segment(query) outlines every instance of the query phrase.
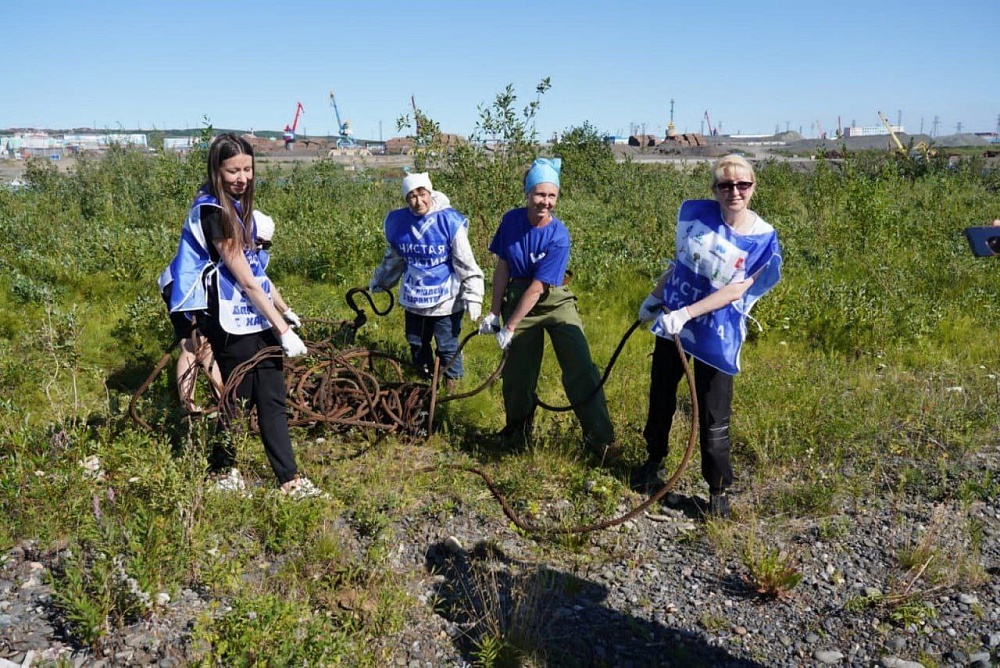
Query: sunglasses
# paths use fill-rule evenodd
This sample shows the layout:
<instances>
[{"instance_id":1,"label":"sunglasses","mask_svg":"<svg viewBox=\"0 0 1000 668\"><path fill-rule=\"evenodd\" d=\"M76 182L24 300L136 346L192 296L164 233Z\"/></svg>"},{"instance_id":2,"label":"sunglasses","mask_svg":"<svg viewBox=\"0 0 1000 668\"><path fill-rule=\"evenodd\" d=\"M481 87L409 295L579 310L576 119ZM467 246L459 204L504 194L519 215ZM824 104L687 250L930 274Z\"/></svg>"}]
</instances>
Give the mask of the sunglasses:
<instances>
[{"instance_id":1,"label":"sunglasses","mask_svg":"<svg viewBox=\"0 0 1000 668\"><path fill-rule=\"evenodd\" d=\"M737 182L718 182L715 187L720 191L738 190L741 194L747 192L754 184L754 182L742 181Z\"/></svg>"}]
</instances>

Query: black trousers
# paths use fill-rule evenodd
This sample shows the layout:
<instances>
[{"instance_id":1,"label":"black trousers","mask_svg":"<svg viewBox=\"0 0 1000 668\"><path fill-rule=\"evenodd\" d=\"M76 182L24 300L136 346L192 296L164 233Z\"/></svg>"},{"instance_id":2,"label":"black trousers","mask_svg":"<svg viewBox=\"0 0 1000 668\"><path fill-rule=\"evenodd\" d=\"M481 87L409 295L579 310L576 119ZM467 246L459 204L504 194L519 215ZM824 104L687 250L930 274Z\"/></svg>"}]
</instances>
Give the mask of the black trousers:
<instances>
[{"instance_id":1,"label":"black trousers","mask_svg":"<svg viewBox=\"0 0 1000 668\"><path fill-rule=\"evenodd\" d=\"M289 434L286 407L286 389L283 371L283 358L279 356L265 359L251 369L244 377L236 391L236 399L245 403L247 412L256 405L259 430L267 457L280 485L295 478L297 468ZM272 328L256 334L234 335L226 332L214 322L206 332L216 361L219 366L223 382L227 383L235 368L255 355L264 348L281 345ZM228 445L218 444L214 447L209 466L217 472L234 466L236 453ZM229 426L223 422L221 426L225 429Z\"/></svg>"},{"instance_id":2,"label":"black trousers","mask_svg":"<svg viewBox=\"0 0 1000 668\"><path fill-rule=\"evenodd\" d=\"M732 484L733 476L730 458L731 448L729 433L734 377L694 359L695 387L699 410L699 427L702 474L712 493L723 491ZM644 432L649 458L662 459L667 455L669 434L677 404L677 386L685 374L674 341L657 336L652 363L648 414Z\"/></svg>"}]
</instances>

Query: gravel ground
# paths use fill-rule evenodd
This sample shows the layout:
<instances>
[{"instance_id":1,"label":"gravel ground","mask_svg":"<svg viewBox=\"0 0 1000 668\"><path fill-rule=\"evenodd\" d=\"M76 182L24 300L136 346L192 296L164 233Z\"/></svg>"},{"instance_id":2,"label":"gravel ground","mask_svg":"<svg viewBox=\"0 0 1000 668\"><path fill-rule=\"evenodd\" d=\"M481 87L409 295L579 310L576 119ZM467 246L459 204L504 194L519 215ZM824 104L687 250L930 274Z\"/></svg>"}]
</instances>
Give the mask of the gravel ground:
<instances>
[{"instance_id":1,"label":"gravel ground","mask_svg":"<svg viewBox=\"0 0 1000 668\"><path fill-rule=\"evenodd\" d=\"M895 494L845 500L823 519L760 518L746 511L750 499L735 497L736 522L705 522L700 512L705 502L684 488L647 516L575 541L537 541L511 531L499 512L485 516L462 504L455 513L399 518L394 526L396 547L388 559L415 602L402 633L384 641L398 666L470 666L475 640L493 625L537 652L539 666L796 666L831 665L903 667L928 666L987 666L1000 664L1000 510L995 502L932 501ZM0 564L0 668L64 661L73 666L151 665L180 666L198 659L187 639L192 622L211 602L201 594L185 589L152 618L115 634L103 655L97 657L66 638L45 580L57 554L26 543L7 551ZM780 599L763 598L747 583L739 549L726 542L736 532L755 533L794 557L803 581ZM899 563L899 548L918 545L926 535L941 551L935 558L957 571L968 555L986 576L981 584L936 587L923 578L908 589L909 576ZM918 593L925 607L859 605L863 601L905 592ZM1000 475L1000 455L979 453L964 464L970 473ZM557 503L544 508L540 521L553 521L563 510ZM979 550L968 549L969 526L977 527ZM622 512L639 501L637 495L622 501ZM364 550L364 539L358 536L354 549Z\"/></svg>"}]
</instances>

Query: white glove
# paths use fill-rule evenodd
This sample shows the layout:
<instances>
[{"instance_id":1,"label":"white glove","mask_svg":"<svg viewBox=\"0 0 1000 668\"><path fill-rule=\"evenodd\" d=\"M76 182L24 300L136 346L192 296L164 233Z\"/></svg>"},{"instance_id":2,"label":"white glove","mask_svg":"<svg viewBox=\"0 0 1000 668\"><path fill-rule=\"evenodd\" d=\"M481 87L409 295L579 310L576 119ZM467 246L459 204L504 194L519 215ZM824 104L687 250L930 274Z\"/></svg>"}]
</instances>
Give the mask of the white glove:
<instances>
[{"instance_id":1,"label":"white glove","mask_svg":"<svg viewBox=\"0 0 1000 668\"><path fill-rule=\"evenodd\" d=\"M675 335L680 332L691 317L686 307L658 315L657 320L665 332L670 335Z\"/></svg>"},{"instance_id":2,"label":"white glove","mask_svg":"<svg viewBox=\"0 0 1000 668\"><path fill-rule=\"evenodd\" d=\"M509 346L515 333L505 327L500 329L500 331L496 333L497 342L501 350L506 350Z\"/></svg>"},{"instance_id":3,"label":"white glove","mask_svg":"<svg viewBox=\"0 0 1000 668\"><path fill-rule=\"evenodd\" d=\"M368 289L368 293L373 293L383 291L385 290L379 282L373 277L369 284Z\"/></svg>"},{"instance_id":4,"label":"white glove","mask_svg":"<svg viewBox=\"0 0 1000 668\"><path fill-rule=\"evenodd\" d=\"M480 320L478 327L479 334L491 334L495 333L500 329L501 325L499 316L491 312Z\"/></svg>"},{"instance_id":5,"label":"white glove","mask_svg":"<svg viewBox=\"0 0 1000 668\"><path fill-rule=\"evenodd\" d=\"M286 332L280 335L281 345L286 356L293 358L307 354L307 348L299 336L290 327Z\"/></svg>"},{"instance_id":6,"label":"white glove","mask_svg":"<svg viewBox=\"0 0 1000 668\"><path fill-rule=\"evenodd\" d=\"M638 312L638 319L644 323L654 321L663 311L663 302L652 295L648 295L642 303Z\"/></svg>"},{"instance_id":7,"label":"white glove","mask_svg":"<svg viewBox=\"0 0 1000 668\"><path fill-rule=\"evenodd\" d=\"M283 319L293 327L301 327L301 319L293 310L289 309L282 313Z\"/></svg>"},{"instance_id":8,"label":"white glove","mask_svg":"<svg viewBox=\"0 0 1000 668\"><path fill-rule=\"evenodd\" d=\"M465 310L470 320L474 322L480 318L482 307L481 303L470 301L465 301Z\"/></svg>"}]
</instances>

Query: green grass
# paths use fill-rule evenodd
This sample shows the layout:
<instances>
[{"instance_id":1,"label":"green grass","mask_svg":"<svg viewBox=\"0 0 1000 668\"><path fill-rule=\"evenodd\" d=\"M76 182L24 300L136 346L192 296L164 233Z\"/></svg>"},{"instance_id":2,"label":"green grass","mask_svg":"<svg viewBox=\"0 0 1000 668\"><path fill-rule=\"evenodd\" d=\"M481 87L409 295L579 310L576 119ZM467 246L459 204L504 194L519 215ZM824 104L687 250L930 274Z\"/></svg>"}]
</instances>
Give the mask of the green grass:
<instances>
[{"instance_id":1,"label":"green grass","mask_svg":"<svg viewBox=\"0 0 1000 668\"><path fill-rule=\"evenodd\" d=\"M203 168L198 159L116 152L64 176L34 162L28 174L37 187L13 193L0 189L0 464L0 546L31 538L47 548L70 547L75 557L54 571L53 585L74 635L97 646L119 625L150 612L133 588L152 596L200 587L231 606L200 619L195 632L205 663L251 664L260 658L251 648L273 645L276 664L320 657L331 664L368 656L381 666L413 600L403 594L406 575L389 567L394 548L413 540L398 518L471 514L496 527L509 524L476 476L449 469L413 476L413 469L442 461L488 469L518 511L541 523L576 524L610 516L625 498L625 468L642 461L651 338L643 329L632 334L605 389L612 417L625 453L625 467L610 471L594 469L583 452L573 414L539 413L536 446L521 454L500 453L482 438L504 425L499 387L440 409L440 431L422 444L364 434L293 433L300 467L331 494L331 499L290 506L272 493L272 475L256 436L236 437L240 467L260 486L249 499L221 497L205 489L205 457L214 438L210 424L179 425L170 378L163 376L149 389L143 409L163 433L143 434L124 414L131 394L171 338L154 279L176 249L176 236ZM987 475L972 479L958 464L995 440L999 419L995 334L1000 325L994 263L968 253L961 229L994 218L1000 209L1000 177L970 164L953 170L863 155L801 173L780 163L758 165L760 187L754 208L778 229L784 252L784 280L753 312L762 325L744 348L734 399L734 459L749 510L736 518L815 519L832 538L845 530L834 515L838 500L875 493L982 501L996 497L998 483ZM573 233L573 282L595 361L602 370L671 252L677 206L683 199L708 196L708 171L609 163L591 147L573 154L558 212ZM258 205L278 222L271 273L288 302L305 318L351 319L343 293L366 283L382 252L381 221L387 210L399 206L398 183L349 177L323 161L287 172L262 171ZM442 188L471 220L474 249L489 279L493 268L486 249L499 212L519 204L487 162L463 174L464 159L439 166ZM975 579L976 527L966 522L967 535L914 545L899 568L958 558L968 579ZM404 351L401 311L369 318L359 342L382 350ZM500 354L491 338L477 336L466 349L466 389L495 370ZM595 558L585 540L554 538L537 542L539 556L556 555L585 569ZM761 552L746 558L774 591L794 587L782 554ZM538 394L549 403L565 403L553 353L546 353ZM676 465L688 436L687 391L683 386L668 465ZM511 639L498 632L481 639L480 662L500 665ZM707 529L722 550L737 548L722 526ZM681 485L703 493L696 460ZM104 474L90 477L80 463L96 455ZM902 619L923 615L917 604L895 608Z\"/></svg>"}]
</instances>

